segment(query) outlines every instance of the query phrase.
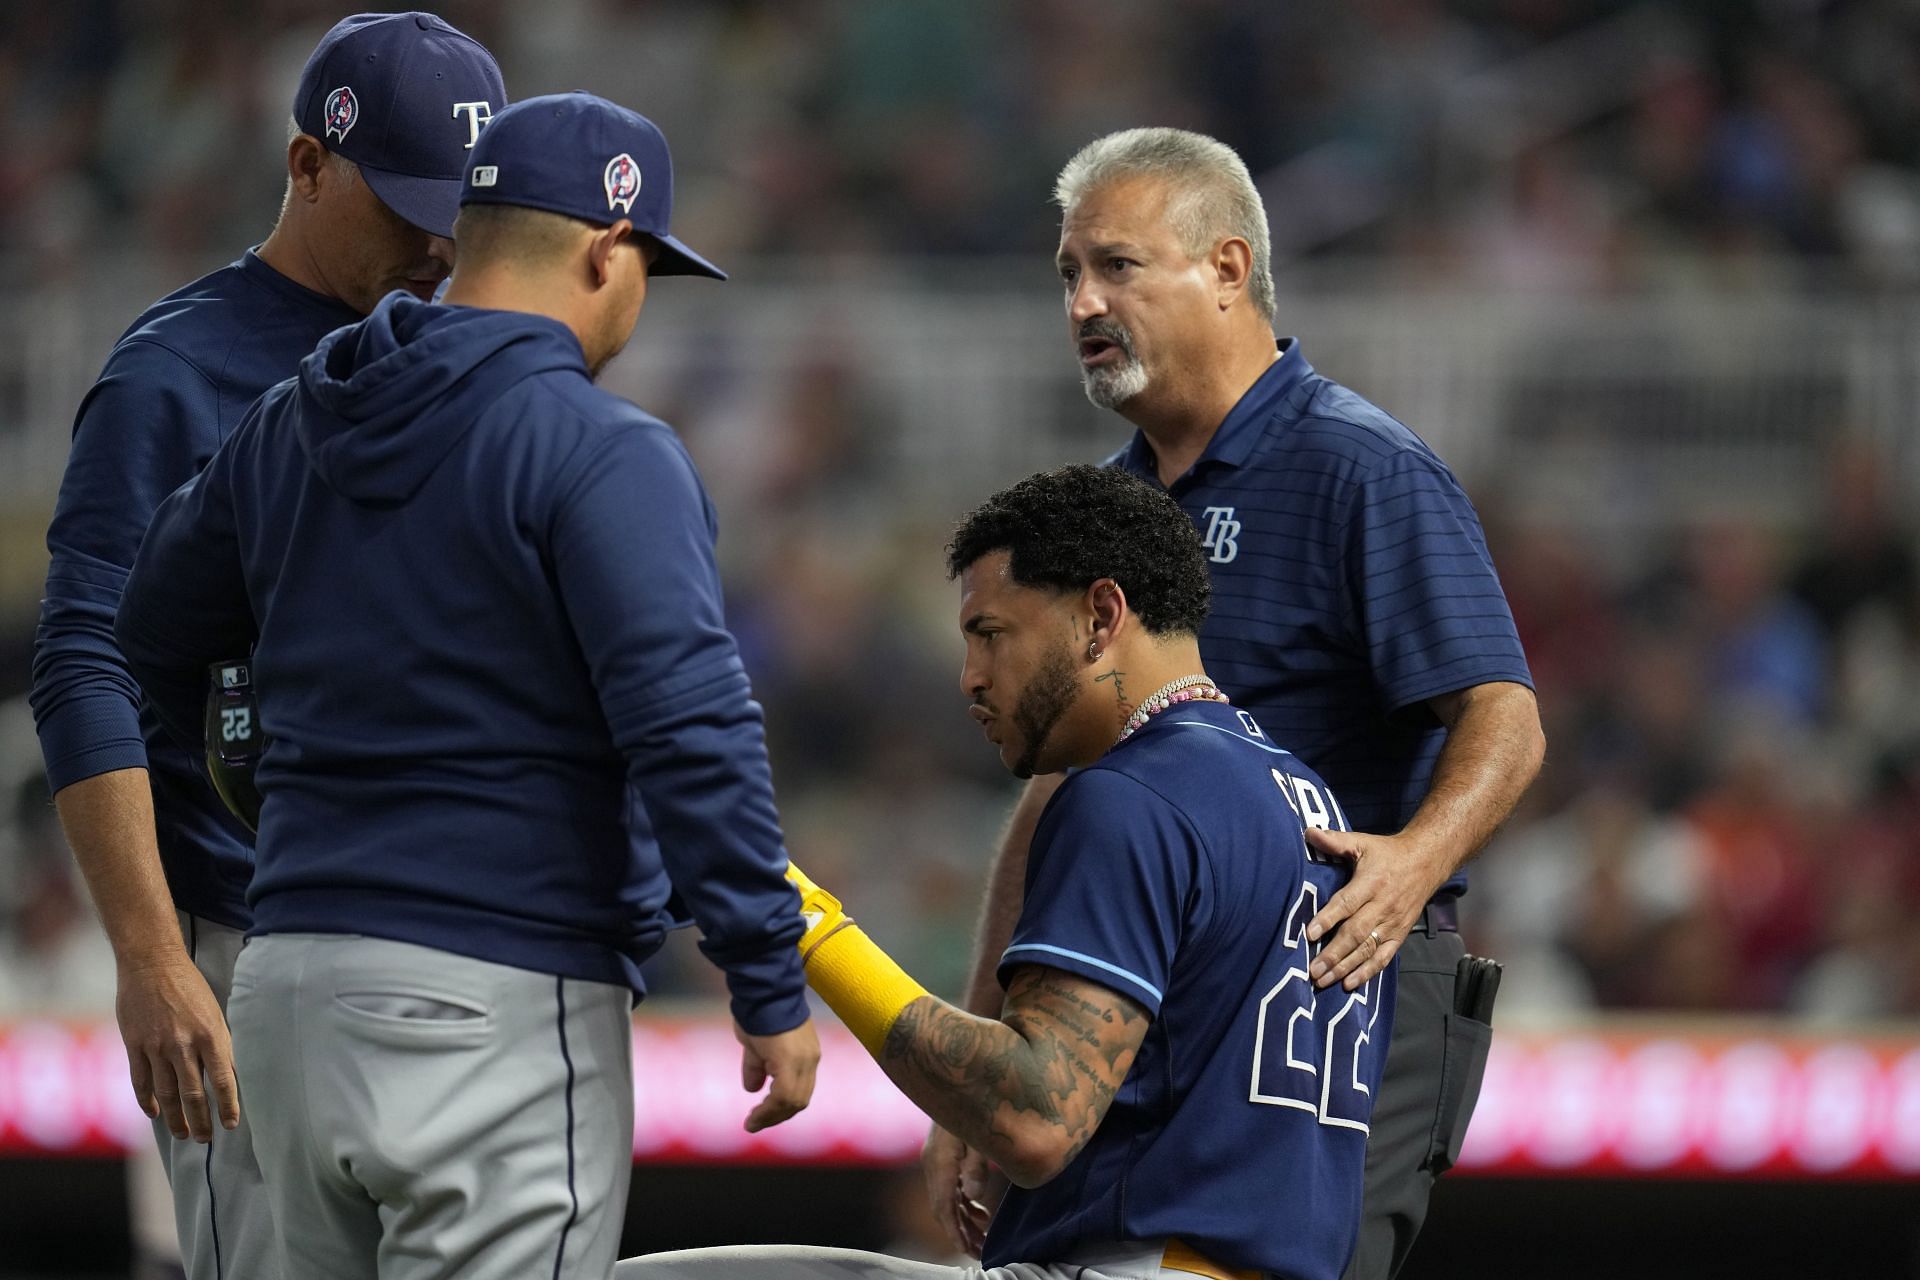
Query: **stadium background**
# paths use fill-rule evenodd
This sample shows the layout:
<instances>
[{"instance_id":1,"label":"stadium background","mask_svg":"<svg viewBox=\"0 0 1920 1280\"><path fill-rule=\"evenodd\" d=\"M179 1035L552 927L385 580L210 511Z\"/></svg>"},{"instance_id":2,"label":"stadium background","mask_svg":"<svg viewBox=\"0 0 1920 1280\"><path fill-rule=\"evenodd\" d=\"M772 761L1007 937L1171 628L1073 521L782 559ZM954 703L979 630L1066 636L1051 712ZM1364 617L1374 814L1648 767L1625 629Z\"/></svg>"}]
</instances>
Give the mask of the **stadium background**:
<instances>
[{"instance_id":1,"label":"stadium background","mask_svg":"<svg viewBox=\"0 0 1920 1280\"><path fill-rule=\"evenodd\" d=\"M719 503L730 610L765 707L790 846L930 988L958 989L983 860L1013 791L961 712L944 531L979 496L1039 466L1104 456L1127 432L1080 397L1052 271L1051 173L1086 139L1134 123L1184 124L1238 147L1262 184L1273 220L1281 333L1300 335L1313 362L1411 423L1453 464L1479 505L1538 680L1551 750L1539 784L1476 869L1466 917L1471 949L1506 960L1500 1044L1462 1173L1446 1181L1411 1276L1920 1273L1920 708L1920 11L1896 0L1646 3L1599 0L766 0L462 0L433 7L495 49L515 96L586 87L647 111L675 144L679 231L736 277L660 287L608 382L681 429ZM121 1149L139 1149L111 1030L113 968L53 819L25 701L45 531L75 405L117 333L148 301L263 238L279 201L286 102L306 51L345 7L302 0L19 0L0 9L0 1060L0 1277L128 1274L136 1237ZM718 982L682 939L654 963L645 1010L632 1249L753 1238L931 1249L910 1159L915 1128L841 1042L812 1129L784 1145L744 1147L730 1135L745 1107L713 1031Z\"/></svg>"}]
</instances>

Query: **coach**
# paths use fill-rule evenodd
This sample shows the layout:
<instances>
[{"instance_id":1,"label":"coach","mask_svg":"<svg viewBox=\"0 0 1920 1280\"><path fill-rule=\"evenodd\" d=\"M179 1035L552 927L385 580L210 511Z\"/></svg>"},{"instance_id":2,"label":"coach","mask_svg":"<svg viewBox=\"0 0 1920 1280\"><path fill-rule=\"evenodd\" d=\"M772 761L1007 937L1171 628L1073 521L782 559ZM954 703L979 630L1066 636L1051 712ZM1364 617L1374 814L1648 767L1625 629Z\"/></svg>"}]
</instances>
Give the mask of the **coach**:
<instances>
[{"instance_id":1,"label":"coach","mask_svg":"<svg viewBox=\"0 0 1920 1280\"><path fill-rule=\"evenodd\" d=\"M192 1280L277 1276L277 1246L240 1102L223 1010L249 912L244 896L253 868L252 834L229 815L186 746L167 739L111 634L124 582L150 518L164 497L197 473L263 390L289 376L325 333L362 317L395 288L429 297L449 273L462 170L479 127L506 102L500 73L487 49L431 14L363 14L338 22L311 53L293 99L284 207L264 244L151 305L124 334L78 410L72 447L47 541L51 559L34 655L31 703L58 814L116 954L118 1019L137 1101L151 1117L171 1184L183 1262Z\"/></svg>"},{"instance_id":2,"label":"coach","mask_svg":"<svg viewBox=\"0 0 1920 1280\"><path fill-rule=\"evenodd\" d=\"M1449 469L1412 431L1354 393L1314 372L1296 339L1275 341L1267 214L1242 160L1218 141L1174 129L1134 129L1098 139L1068 161L1055 186L1064 222L1056 261L1085 389L1093 403L1122 414L1138 431L1112 463L1166 488L1197 524L1209 556L1216 604L1199 641L1207 669L1266 730L1328 779L1355 833L1311 831L1316 846L1354 859L1354 875L1313 920L1315 981L1354 990L1399 956L1399 1010L1368 1151L1362 1232L1348 1277L1381 1280L1400 1269L1423 1222L1433 1180L1455 1159L1477 1092L1490 1032L1453 1011L1462 867L1507 816L1540 767L1545 747L1527 665L1474 510ZM1018 914L1034 824L1060 779L1040 777L1027 788L993 871L968 1004L977 1013L999 1009L995 971ZM978 1156L936 1128L922 1160L937 1213L963 1244L977 1244L965 1203L984 1177Z\"/></svg>"},{"instance_id":3,"label":"coach","mask_svg":"<svg viewBox=\"0 0 1920 1280\"><path fill-rule=\"evenodd\" d=\"M266 747L250 939L235 968L232 1033L291 1280L448 1276L478 1280L607 1276L620 1235L632 1158L631 1021L640 963L661 944L676 890L729 983L747 1080L775 1082L747 1119L750 1130L785 1120L808 1102L818 1056L796 944L803 928L775 813L760 713L721 609L711 504L672 429L592 383L629 337L654 277L723 274L671 235L672 174L665 137L644 117L584 93L528 99L497 115L474 149L456 232L461 254L443 306L390 294L363 323L329 334L292 379L267 393L195 480L160 506L127 584L115 633L169 731L198 736L206 664L252 641Z\"/></svg>"}]
</instances>

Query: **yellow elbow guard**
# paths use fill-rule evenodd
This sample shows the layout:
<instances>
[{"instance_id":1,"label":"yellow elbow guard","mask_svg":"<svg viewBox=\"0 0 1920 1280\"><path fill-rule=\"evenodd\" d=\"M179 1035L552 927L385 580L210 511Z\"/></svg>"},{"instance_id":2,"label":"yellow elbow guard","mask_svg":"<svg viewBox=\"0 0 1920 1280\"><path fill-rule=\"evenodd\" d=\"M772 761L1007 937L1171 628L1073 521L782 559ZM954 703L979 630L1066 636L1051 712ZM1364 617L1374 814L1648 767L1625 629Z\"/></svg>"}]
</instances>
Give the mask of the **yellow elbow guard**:
<instances>
[{"instance_id":1,"label":"yellow elbow guard","mask_svg":"<svg viewBox=\"0 0 1920 1280\"><path fill-rule=\"evenodd\" d=\"M786 874L802 896L802 914L808 927L799 944L809 984L870 1052L878 1057L894 1023L909 1004L928 993L859 928L833 895L826 892L790 863Z\"/></svg>"}]
</instances>

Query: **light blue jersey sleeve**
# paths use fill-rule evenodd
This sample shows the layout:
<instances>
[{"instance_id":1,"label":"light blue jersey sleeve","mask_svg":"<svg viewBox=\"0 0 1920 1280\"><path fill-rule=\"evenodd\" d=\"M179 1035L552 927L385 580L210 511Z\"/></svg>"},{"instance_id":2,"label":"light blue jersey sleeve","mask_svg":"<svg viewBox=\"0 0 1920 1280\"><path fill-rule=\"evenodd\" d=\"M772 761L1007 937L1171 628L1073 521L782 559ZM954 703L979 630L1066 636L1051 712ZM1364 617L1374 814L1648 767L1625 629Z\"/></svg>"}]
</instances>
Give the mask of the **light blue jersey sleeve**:
<instances>
[{"instance_id":1,"label":"light blue jersey sleeve","mask_svg":"<svg viewBox=\"0 0 1920 1280\"><path fill-rule=\"evenodd\" d=\"M1042 965L1077 974L1130 997L1156 1015L1166 992L1192 886L1203 864L1200 839L1183 814L1148 786L1112 769L1091 769L1075 775L1053 799L1038 826L1030 855L1024 909L998 968L1002 984L1022 965Z\"/></svg>"}]
</instances>

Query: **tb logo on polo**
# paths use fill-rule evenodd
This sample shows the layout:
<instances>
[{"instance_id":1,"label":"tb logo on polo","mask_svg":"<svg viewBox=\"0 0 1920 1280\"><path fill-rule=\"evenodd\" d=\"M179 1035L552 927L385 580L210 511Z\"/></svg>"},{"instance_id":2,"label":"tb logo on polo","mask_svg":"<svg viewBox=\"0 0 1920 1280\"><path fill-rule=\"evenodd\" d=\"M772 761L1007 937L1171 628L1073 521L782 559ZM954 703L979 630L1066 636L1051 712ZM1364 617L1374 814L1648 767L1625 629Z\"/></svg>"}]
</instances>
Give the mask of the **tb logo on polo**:
<instances>
[{"instance_id":1,"label":"tb logo on polo","mask_svg":"<svg viewBox=\"0 0 1920 1280\"><path fill-rule=\"evenodd\" d=\"M1210 552L1210 560L1216 563L1231 563L1237 556L1237 537L1242 528L1242 523L1234 518L1235 507L1207 507L1204 511L1207 521L1201 546Z\"/></svg>"},{"instance_id":2,"label":"tb logo on polo","mask_svg":"<svg viewBox=\"0 0 1920 1280\"><path fill-rule=\"evenodd\" d=\"M481 128L491 120L490 104L485 101L455 102L452 107L452 118L458 121L464 113L469 127L469 140L465 145L465 149L472 149L477 142Z\"/></svg>"}]
</instances>

